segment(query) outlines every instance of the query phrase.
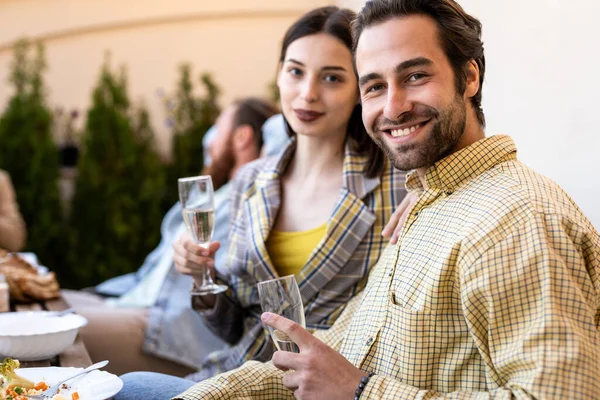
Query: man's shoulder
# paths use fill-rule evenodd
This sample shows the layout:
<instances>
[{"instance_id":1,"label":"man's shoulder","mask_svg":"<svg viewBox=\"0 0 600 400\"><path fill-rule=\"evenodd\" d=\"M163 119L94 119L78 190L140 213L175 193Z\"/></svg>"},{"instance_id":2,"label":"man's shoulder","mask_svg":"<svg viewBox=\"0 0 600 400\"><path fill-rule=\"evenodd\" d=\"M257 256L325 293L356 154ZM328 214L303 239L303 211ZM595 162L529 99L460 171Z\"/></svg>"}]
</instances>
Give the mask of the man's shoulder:
<instances>
[{"instance_id":1,"label":"man's shoulder","mask_svg":"<svg viewBox=\"0 0 600 400\"><path fill-rule=\"evenodd\" d=\"M580 225L586 230L593 229L590 223L570 196L554 181L530 168L518 160L511 160L498 165L467 184L464 191L469 199L469 203L482 211L481 216L488 221L505 221L509 220L516 224L521 220L525 220L535 215L571 221Z\"/></svg>"}]
</instances>

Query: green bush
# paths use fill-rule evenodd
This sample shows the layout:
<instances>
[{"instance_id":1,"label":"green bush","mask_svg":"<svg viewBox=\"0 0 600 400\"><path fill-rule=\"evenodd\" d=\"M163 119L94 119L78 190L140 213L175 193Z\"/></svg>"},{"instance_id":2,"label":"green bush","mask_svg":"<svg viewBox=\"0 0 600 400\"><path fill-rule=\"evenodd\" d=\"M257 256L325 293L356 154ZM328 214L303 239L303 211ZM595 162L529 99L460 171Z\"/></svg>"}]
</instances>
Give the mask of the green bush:
<instances>
[{"instance_id":1,"label":"green bush","mask_svg":"<svg viewBox=\"0 0 600 400\"><path fill-rule=\"evenodd\" d=\"M138 162L139 168L134 169L134 180L140 183L139 192L137 199L138 205L138 211L141 216L150 216L142 219L142 227L140 231L144 258L156 245L161 238L160 227L164 213L161 208L161 200L165 190L165 181L166 175L164 165L155 149L155 133L151 127L149 113L145 107L139 107L136 111L134 122L134 132L138 146ZM141 265L140 261L137 266Z\"/></svg>"},{"instance_id":2,"label":"green bush","mask_svg":"<svg viewBox=\"0 0 600 400\"><path fill-rule=\"evenodd\" d=\"M93 103L87 114L87 119L82 138L82 149L71 212L70 259L70 276L63 279L63 286L78 287L94 285L108 278L136 270L148 253L158 241L161 218L160 204L164 189L164 170L154 149L153 136L146 110L140 110L133 116L127 93L125 73L114 74L106 63L103 67L96 87L93 92Z\"/></svg>"},{"instance_id":3,"label":"green bush","mask_svg":"<svg viewBox=\"0 0 600 400\"><path fill-rule=\"evenodd\" d=\"M168 210L178 199L177 178L198 175L203 168L203 154L202 140L206 132L215 122L220 112L217 102L220 91L209 74L203 74L200 79L202 85L205 92L204 96L199 97L194 94L194 87L191 77L191 69L189 65L185 64L180 67L181 75L175 96L166 101L167 111L170 115L168 120L172 130L172 161L167 170L167 189L163 208Z\"/></svg>"},{"instance_id":4,"label":"green bush","mask_svg":"<svg viewBox=\"0 0 600 400\"><path fill-rule=\"evenodd\" d=\"M59 273L64 261L64 228L61 211L58 186L59 170L59 154L51 133L52 115L46 103L45 92L42 75L46 67L44 57L43 45L38 44L33 55L30 43L23 40L16 43L10 81L14 87L14 93L0 119L0 168L8 171L14 184L20 209L27 224L28 236L27 250L37 253L40 261Z\"/></svg>"}]
</instances>

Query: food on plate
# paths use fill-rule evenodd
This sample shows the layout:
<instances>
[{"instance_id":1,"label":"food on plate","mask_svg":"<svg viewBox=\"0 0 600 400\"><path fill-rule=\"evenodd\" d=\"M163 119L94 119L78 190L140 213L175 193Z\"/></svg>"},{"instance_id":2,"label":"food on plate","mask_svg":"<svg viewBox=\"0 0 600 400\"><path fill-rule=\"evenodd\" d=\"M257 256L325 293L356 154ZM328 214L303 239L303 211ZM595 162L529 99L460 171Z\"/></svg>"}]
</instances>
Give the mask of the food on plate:
<instances>
[{"instance_id":1,"label":"food on plate","mask_svg":"<svg viewBox=\"0 0 600 400\"><path fill-rule=\"evenodd\" d=\"M5 358L0 367L0 375L3 381L2 387L6 386L8 389L12 389L16 387L19 387L26 390L34 389L35 384L31 381L16 374L15 369L19 368L20 364L18 360L15 360L11 358Z\"/></svg>"},{"instance_id":2,"label":"food on plate","mask_svg":"<svg viewBox=\"0 0 600 400\"><path fill-rule=\"evenodd\" d=\"M54 274L51 272L44 275L39 275L37 268L33 266L17 254L10 253L0 248L0 273L5 275L9 288L11 299L24 302L39 300L47 300L59 297L60 293L58 283Z\"/></svg>"},{"instance_id":3,"label":"food on plate","mask_svg":"<svg viewBox=\"0 0 600 400\"><path fill-rule=\"evenodd\" d=\"M39 382L35 384L31 381L18 375L15 371L20 365L19 361L11 358L6 358L0 365L0 400L29 400L29 395L40 394L49 387L47 383L43 382ZM52 400L79 400L79 396L78 392L73 392L69 398L59 393L52 397Z\"/></svg>"}]
</instances>

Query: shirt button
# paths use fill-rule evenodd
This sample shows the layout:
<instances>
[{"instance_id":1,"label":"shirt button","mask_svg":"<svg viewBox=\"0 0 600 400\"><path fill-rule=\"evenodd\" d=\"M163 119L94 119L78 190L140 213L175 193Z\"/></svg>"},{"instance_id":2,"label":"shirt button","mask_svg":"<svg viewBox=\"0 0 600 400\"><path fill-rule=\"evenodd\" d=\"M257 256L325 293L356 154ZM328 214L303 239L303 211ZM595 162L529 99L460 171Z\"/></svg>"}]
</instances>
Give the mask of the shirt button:
<instances>
[{"instance_id":1,"label":"shirt button","mask_svg":"<svg viewBox=\"0 0 600 400\"><path fill-rule=\"evenodd\" d=\"M365 343L366 346L370 346L373 342L373 338L371 337L372 338L368 338Z\"/></svg>"}]
</instances>

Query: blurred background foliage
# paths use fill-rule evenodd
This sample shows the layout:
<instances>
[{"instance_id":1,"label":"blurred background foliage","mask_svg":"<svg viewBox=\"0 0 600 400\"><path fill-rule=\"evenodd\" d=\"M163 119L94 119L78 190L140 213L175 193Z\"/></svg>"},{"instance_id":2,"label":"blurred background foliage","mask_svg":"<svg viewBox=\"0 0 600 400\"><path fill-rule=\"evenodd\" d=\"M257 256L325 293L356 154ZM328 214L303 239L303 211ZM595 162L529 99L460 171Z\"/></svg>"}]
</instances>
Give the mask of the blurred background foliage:
<instances>
[{"instance_id":1,"label":"blurred background foliage","mask_svg":"<svg viewBox=\"0 0 600 400\"><path fill-rule=\"evenodd\" d=\"M60 135L52 130L66 123L53 123L53 115L46 101L43 80L45 66L43 46L21 41L15 47L11 81L14 87L14 95L0 116L0 167L9 172L16 189L18 203L27 223L28 235L27 251L36 252L41 263L57 273L61 286L65 288L80 288L95 285L108 278L137 270L145 257L157 244L160 238L160 224L165 213L178 199L176 178L199 174L203 166L202 139L219 114L218 98L220 90L208 74L201 74L196 86L188 63L180 66L180 78L172 95L161 93L168 116L166 122L172 130L173 152L170 163L163 161L158 154L150 116L144 104L133 105L128 95L126 70L123 66L115 72L107 56L92 92L92 103L86 114L82 132L73 133L73 117L68 121L69 145L78 147L74 192L68 208L68 215L63 215L58 182L61 174L59 149L54 138ZM198 86L203 95L196 95Z\"/></svg>"},{"instance_id":2,"label":"blurred background foliage","mask_svg":"<svg viewBox=\"0 0 600 400\"><path fill-rule=\"evenodd\" d=\"M36 252L39 258L50 265L62 266L65 259L65 227L62 218L58 185L59 173L59 154L52 135L52 113L47 104L43 78L43 74L46 68L43 47L39 44L33 45L24 39L15 44L13 62L11 68L10 79L14 92L7 106L0 117L0 168L9 172L14 186L21 212L26 222L28 231L27 250Z\"/></svg>"},{"instance_id":3,"label":"blurred background foliage","mask_svg":"<svg viewBox=\"0 0 600 400\"><path fill-rule=\"evenodd\" d=\"M209 74L201 74L200 79L201 88L205 94L201 96L194 95L196 91L192 80L191 65L183 64L180 68L180 76L174 97L165 99L166 110L169 115L167 121L172 130L172 161L167 170L167 181L170 189L166 193L164 204L166 210L178 200L177 178L198 175L203 167L203 151L202 140L206 132L214 123L220 112L217 102L220 90L214 82Z\"/></svg>"}]
</instances>

